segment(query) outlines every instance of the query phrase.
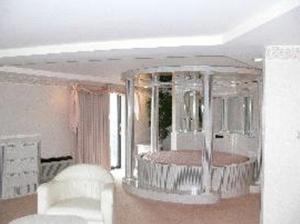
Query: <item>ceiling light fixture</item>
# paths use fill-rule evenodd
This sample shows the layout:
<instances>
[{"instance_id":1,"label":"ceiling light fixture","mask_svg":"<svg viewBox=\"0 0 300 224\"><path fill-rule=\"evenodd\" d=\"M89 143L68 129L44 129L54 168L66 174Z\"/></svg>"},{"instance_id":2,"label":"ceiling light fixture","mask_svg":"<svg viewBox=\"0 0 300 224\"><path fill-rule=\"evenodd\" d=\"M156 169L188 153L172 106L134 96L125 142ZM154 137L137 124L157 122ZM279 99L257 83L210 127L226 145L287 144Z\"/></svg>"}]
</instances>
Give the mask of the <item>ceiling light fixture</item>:
<instances>
[{"instance_id":1,"label":"ceiling light fixture","mask_svg":"<svg viewBox=\"0 0 300 224\"><path fill-rule=\"evenodd\" d=\"M257 62L262 62L263 60L263 58L254 58L253 61L259 63Z\"/></svg>"}]
</instances>

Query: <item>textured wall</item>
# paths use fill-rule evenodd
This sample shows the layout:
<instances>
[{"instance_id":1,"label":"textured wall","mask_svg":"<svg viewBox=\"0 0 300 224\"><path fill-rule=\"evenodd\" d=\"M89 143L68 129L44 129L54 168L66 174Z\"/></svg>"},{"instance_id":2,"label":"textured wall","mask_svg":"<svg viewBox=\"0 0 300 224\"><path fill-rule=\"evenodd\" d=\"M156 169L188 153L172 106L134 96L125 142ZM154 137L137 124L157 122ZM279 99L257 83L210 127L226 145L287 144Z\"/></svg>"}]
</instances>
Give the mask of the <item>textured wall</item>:
<instances>
[{"instance_id":1,"label":"textured wall","mask_svg":"<svg viewBox=\"0 0 300 224\"><path fill-rule=\"evenodd\" d=\"M263 224L290 224L299 223L300 217L300 157L300 94L299 90L300 84L300 46L275 46L267 48L265 67L264 106L263 118L264 124L264 142L263 147L264 159L263 172L264 176L263 187Z\"/></svg>"},{"instance_id":2,"label":"textured wall","mask_svg":"<svg viewBox=\"0 0 300 224\"><path fill-rule=\"evenodd\" d=\"M0 83L0 135L17 135L40 134L42 143L41 150L42 157L47 157L60 156L70 154L72 147L74 147L74 137L71 132L68 125L69 96L70 97L67 87L61 86L20 84L10 83Z\"/></svg>"}]
</instances>

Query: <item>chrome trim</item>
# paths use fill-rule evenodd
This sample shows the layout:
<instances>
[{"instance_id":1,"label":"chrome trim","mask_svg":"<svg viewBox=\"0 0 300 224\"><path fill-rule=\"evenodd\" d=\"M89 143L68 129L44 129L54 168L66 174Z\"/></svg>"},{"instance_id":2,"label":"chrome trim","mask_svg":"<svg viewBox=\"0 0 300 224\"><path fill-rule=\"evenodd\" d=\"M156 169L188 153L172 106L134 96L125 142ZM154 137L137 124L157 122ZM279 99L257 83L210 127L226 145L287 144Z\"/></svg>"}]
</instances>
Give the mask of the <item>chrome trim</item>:
<instances>
[{"instance_id":1,"label":"chrome trim","mask_svg":"<svg viewBox=\"0 0 300 224\"><path fill-rule=\"evenodd\" d=\"M134 102L134 80L132 79L127 79L126 82L126 125L126 131L125 148L126 152L125 157L125 178L127 179L131 179L133 178L133 174L134 150Z\"/></svg>"}]
</instances>

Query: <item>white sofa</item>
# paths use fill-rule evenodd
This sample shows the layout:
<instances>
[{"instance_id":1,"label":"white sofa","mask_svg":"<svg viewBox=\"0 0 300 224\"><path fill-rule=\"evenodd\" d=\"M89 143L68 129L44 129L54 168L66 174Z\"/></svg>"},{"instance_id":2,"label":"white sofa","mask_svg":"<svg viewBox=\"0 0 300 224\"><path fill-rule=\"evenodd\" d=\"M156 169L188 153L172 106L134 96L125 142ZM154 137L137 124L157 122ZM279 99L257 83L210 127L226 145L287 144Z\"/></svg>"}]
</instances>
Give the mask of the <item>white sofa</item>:
<instances>
[{"instance_id":1,"label":"white sofa","mask_svg":"<svg viewBox=\"0 0 300 224\"><path fill-rule=\"evenodd\" d=\"M57 175L54 179L47 183L43 184L38 187L38 214L59 215L76 215L81 217L88 221L89 224L113 224L114 185L114 180L111 174L107 171L99 166L84 164L77 164L79 165L74 165L67 168Z\"/></svg>"}]
</instances>

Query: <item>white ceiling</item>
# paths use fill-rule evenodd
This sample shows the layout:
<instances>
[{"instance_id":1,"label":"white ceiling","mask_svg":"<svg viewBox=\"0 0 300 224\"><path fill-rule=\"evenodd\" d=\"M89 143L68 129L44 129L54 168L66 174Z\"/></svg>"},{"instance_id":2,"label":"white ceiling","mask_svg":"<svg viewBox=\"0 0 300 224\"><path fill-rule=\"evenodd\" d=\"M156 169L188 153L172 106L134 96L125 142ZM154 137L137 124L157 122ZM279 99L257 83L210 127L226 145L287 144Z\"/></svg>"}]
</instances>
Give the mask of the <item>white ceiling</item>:
<instances>
[{"instance_id":1,"label":"white ceiling","mask_svg":"<svg viewBox=\"0 0 300 224\"><path fill-rule=\"evenodd\" d=\"M270 21L236 38L231 41L226 43L227 46L235 46L239 45L248 46L256 46L279 45L295 45L300 44L300 7L297 7L292 10L284 14L279 17L277 17Z\"/></svg>"},{"instance_id":2,"label":"white ceiling","mask_svg":"<svg viewBox=\"0 0 300 224\"><path fill-rule=\"evenodd\" d=\"M16 70L10 66L19 68L18 73L22 67L25 73L30 73L31 69L36 70L35 74L40 74L45 71L67 76L82 75L86 77L97 76L108 82L119 82L120 73L128 69L139 67L157 65L196 64L211 64L242 65L236 59L257 67L261 67L262 63L253 63L253 57L263 57L265 46L272 44L300 44L300 0L230 0L226 1L216 0L209 1L199 0L152 1L86 0L54 0L50 1L28 0L0 0L0 73ZM203 55L223 55L235 58L213 57L203 57Z\"/></svg>"},{"instance_id":3,"label":"white ceiling","mask_svg":"<svg viewBox=\"0 0 300 224\"><path fill-rule=\"evenodd\" d=\"M1 35L0 40L0 49L9 48L15 48L35 46L97 41L123 40L145 38L179 37L202 36L221 35L230 31L264 13L268 13L272 10L272 16L276 16L275 6L280 5L283 11L290 7L294 1L286 0L253 0L249 1L237 0L184 0L186 1L178 0L167 1L157 0L125 0L53 0L49 1L33 0L2 0L0 6L0 31Z\"/></svg>"}]
</instances>

